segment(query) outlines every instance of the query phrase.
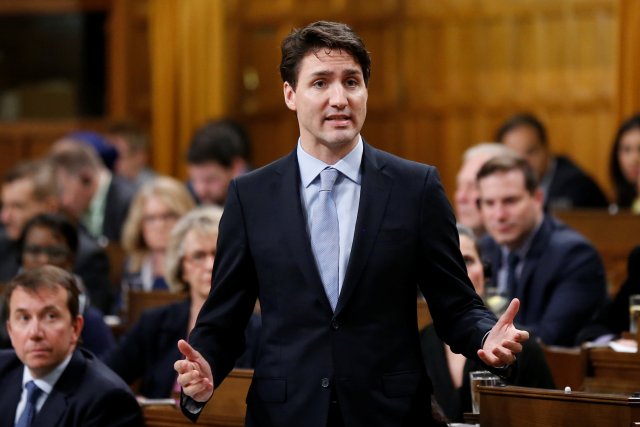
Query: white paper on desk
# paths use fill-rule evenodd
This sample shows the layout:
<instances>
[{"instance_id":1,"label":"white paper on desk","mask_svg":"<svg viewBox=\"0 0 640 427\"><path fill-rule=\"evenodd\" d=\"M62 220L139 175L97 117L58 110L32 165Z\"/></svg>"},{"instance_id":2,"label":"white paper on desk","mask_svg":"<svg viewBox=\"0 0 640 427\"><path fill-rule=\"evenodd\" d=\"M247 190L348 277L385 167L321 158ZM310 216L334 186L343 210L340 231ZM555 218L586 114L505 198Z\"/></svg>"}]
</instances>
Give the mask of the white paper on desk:
<instances>
[{"instance_id":1,"label":"white paper on desk","mask_svg":"<svg viewBox=\"0 0 640 427\"><path fill-rule=\"evenodd\" d=\"M617 352L630 353L637 353L637 342L630 340L625 340L624 342L614 341L609 342L609 347L613 349L613 350Z\"/></svg>"}]
</instances>

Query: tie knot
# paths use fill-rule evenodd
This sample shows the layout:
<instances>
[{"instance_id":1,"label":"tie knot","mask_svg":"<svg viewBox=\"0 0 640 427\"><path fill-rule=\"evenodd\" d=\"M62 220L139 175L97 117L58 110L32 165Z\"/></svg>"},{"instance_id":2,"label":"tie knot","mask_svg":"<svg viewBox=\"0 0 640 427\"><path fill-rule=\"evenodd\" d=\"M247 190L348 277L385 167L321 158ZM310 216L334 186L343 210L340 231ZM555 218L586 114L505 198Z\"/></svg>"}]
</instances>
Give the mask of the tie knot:
<instances>
[{"instance_id":1,"label":"tie knot","mask_svg":"<svg viewBox=\"0 0 640 427\"><path fill-rule=\"evenodd\" d=\"M520 260L520 256L514 251L513 251L508 254L507 260L509 267L514 268L516 267Z\"/></svg>"},{"instance_id":2,"label":"tie knot","mask_svg":"<svg viewBox=\"0 0 640 427\"><path fill-rule=\"evenodd\" d=\"M320 172L320 191L332 191L332 189L338 176L339 172L337 169L331 168L326 168Z\"/></svg>"},{"instance_id":3,"label":"tie knot","mask_svg":"<svg viewBox=\"0 0 640 427\"><path fill-rule=\"evenodd\" d=\"M31 380L32 381L28 381L25 385L26 390L27 388L27 399L30 403L34 404L35 403L42 392L42 390Z\"/></svg>"}]
</instances>

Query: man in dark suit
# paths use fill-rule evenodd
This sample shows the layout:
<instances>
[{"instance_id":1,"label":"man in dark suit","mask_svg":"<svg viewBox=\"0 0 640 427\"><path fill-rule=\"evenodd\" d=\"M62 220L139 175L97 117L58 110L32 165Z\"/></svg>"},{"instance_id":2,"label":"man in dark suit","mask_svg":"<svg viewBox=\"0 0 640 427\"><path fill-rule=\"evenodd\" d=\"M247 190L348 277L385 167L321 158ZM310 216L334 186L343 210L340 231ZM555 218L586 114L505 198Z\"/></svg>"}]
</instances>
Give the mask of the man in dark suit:
<instances>
[{"instance_id":1,"label":"man in dark suit","mask_svg":"<svg viewBox=\"0 0 640 427\"><path fill-rule=\"evenodd\" d=\"M608 204L607 198L595 181L566 156L553 156L549 149L546 131L541 122L534 116L530 114L517 114L506 121L497 132L496 139L515 151L529 162L535 173L544 195L544 208L557 208L561 209L574 208L606 208Z\"/></svg>"},{"instance_id":2,"label":"man in dark suit","mask_svg":"<svg viewBox=\"0 0 640 427\"><path fill-rule=\"evenodd\" d=\"M18 164L4 176L2 187L0 218L2 224L0 228L0 282L8 282L18 273L20 264L17 243L26 223L37 215L45 213L58 213L60 209L53 165L47 160L37 160ZM112 300L109 278L109 262L105 252L87 233L83 228L79 226L78 235L79 242L73 272L79 275L87 286L92 304L104 311L108 311Z\"/></svg>"},{"instance_id":3,"label":"man in dark suit","mask_svg":"<svg viewBox=\"0 0 640 427\"><path fill-rule=\"evenodd\" d=\"M15 350L0 351L0 388L4 397L0 401L0 426L65 426L140 426L143 422L140 408L127 385L88 351L75 348L83 325L83 318L78 313L78 290L71 274L55 266L44 266L21 274L10 283L7 292L7 305L9 313L7 327Z\"/></svg>"},{"instance_id":4,"label":"man in dark suit","mask_svg":"<svg viewBox=\"0 0 640 427\"><path fill-rule=\"evenodd\" d=\"M212 289L187 343L181 340L178 346L187 359L175 362L183 392L183 412L193 419L232 367L243 346L243 332L258 296L263 320L254 377L247 398L246 426L414 426L437 425L432 417L430 399L432 388L423 364L417 329L416 284L426 298L439 335L457 352L503 370L513 362L529 334L512 326L519 302L515 300L496 325L495 317L484 307L468 279L458 245L455 222L435 168L397 158L365 144L359 134L366 115L370 58L360 38L347 25L320 21L294 31L282 42L281 72L286 106L296 113L301 133L297 148L281 160L231 181L220 229Z\"/></svg>"},{"instance_id":5,"label":"man in dark suit","mask_svg":"<svg viewBox=\"0 0 640 427\"><path fill-rule=\"evenodd\" d=\"M500 292L509 297L517 297L521 302L521 308L515 321L547 344L570 346L574 344L577 333L587 322L606 298L606 284L603 264L595 248L581 235L543 212L543 196L531 167L524 159L514 156L499 156L491 159L482 166L477 177L480 195L479 204L487 235L481 241L483 253L494 266L493 278Z\"/></svg>"}]
</instances>

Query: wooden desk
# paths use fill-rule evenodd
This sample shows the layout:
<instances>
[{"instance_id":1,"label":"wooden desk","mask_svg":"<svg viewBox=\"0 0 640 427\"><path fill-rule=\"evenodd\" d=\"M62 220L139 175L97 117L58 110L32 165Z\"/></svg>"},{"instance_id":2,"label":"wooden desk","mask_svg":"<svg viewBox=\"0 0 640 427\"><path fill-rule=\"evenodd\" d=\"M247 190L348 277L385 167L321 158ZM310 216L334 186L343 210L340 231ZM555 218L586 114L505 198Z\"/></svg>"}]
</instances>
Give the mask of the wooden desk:
<instances>
[{"instance_id":1,"label":"wooden desk","mask_svg":"<svg viewBox=\"0 0 640 427\"><path fill-rule=\"evenodd\" d=\"M611 395L580 392L574 392L567 394L560 390L550 390L510 386L504 387L491 387L479 386L481 404L480 427L603 427L633 426L640 421L640 398L633 398L621 395Z\"/></svg>"},{"instance_id":2,"label":"wooden desk","mask_svg":"<svg viewBox=\"0 0 640 427\"><path fill-rule=\"evenodd\" d=\"M640 391L640 353L624 353L616 352L609 348L592 348L588 350L588 357L587 376L583 384L584 391L630 394Z\"/></svg>"},{"instance_id":3,"label":"wooden desk","mask_svg":"<svg viewBox=\"0 0 640 427\"><path fill-rule=\"evenodd\" d=\"M552 212L554 216L579 232L593 243L602 257L607 273L607 278L611 287L611 293L615 294L627 274L627 257L632 248L640 244L640 215L635 215L628 212L622 212L612 215L605 210L560 210Z\"/></svg>"},{"instance_id":4,"label":"wooden desk","mask_svg":"<svg viewBox=\"0 0 640 427\"><path fill-rule=\"evenodd\" d=\"M207 404L198 420L197 425L212 427L240 427L244 426L246 407L245 401L253 373L253 370L241 369L234 369L219 388L215 391L213 399ZM163 405L156 406L145 406L143 410L146 427L191 427L195 425L183 415L178 407Z\"/></svg>"}]
</instances>

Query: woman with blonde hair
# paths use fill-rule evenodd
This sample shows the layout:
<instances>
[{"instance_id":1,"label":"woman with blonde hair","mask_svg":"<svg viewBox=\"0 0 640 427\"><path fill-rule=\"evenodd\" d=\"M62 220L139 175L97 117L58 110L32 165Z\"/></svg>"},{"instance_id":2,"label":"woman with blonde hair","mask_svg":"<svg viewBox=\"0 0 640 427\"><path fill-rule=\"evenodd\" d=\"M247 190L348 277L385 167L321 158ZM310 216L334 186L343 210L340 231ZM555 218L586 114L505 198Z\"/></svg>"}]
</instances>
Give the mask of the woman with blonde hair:
<instances>
[{"instance_id":1,"label":"woman with blonde hair","mask_svg":"<svg viewBox=\"0 0 640 427\"><path fill-rule=\"evenodd\" d=\"M195 207L193 200L183 183L166 176L159 176L145 183L137 193L133 201L123 228L123 234L122 245L127 255L123 274L122 289L124 299L129 290L140 290L147 291L168 289L165 277L165 255L171 229L180 218Z\"/></svg>"}]
</instances>

